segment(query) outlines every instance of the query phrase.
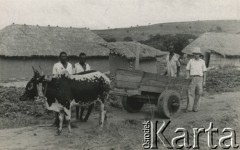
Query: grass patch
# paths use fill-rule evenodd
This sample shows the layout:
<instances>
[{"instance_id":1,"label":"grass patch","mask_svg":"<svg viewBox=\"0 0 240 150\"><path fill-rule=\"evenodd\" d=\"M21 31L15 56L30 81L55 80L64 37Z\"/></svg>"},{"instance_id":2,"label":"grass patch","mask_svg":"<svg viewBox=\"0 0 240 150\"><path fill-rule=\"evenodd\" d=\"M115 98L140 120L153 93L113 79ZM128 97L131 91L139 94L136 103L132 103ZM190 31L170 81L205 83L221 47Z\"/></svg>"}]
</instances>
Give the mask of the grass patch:
<instances>
[{"instance_id":1,"label":"grass patch","mask_svg":"<svg viewBox=\"0 0 240 150\"><path fill-rule=\"evenodd\" d=\"M9 128L23 127L33 125L48 123L52 122L55 113L47 111L43 105L28 101L24 101L24 102L20 101L19 98L24 89L23 88L7 87L0 87L0 129Z\"/></svg>"},{"instance_id":2,"label":"grass patch","mask_svg":"<svg viewBox=\"0 0 240 150\"><path fill-rule=\"evenodd\" d=\"M206 90L211 93L228 92L233 92L237 90L239 90L240 84L240 71L235 68L229 67L224 67L226 68L221 68L214 70L212 70L208 71L207 76L207 78L206 85L207 83Z\"/></svg>"}]
</instances>

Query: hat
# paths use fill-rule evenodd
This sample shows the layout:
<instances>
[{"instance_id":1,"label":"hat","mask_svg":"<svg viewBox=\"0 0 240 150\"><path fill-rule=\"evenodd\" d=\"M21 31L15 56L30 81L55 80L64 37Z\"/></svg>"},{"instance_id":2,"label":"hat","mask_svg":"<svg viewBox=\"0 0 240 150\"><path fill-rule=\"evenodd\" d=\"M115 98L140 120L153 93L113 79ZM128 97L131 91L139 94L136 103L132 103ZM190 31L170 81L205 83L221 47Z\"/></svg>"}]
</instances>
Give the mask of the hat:
<instances>
[{"instance_id":1,"label":"hat","mask_svg":"<svg viewBox=\"0 0 240 150\"><path fill-rule=\"evenodd\" d=\"M194 47L192 53L195 54L202 54L200 47Z\"/></svg>"}]
</instances>

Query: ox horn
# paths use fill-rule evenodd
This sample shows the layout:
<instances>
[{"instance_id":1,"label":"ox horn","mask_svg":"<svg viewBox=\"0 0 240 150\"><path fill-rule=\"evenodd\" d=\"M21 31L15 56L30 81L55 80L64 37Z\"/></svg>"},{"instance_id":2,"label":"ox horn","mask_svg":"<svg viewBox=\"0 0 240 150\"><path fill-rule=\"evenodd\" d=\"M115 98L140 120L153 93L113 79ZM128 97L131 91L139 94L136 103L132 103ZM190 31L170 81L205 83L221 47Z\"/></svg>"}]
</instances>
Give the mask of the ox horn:
<instances>
[{"instance_id":1,"label":"ox horn","mask_svg":"<svg viewBox=\"0 0 240 150\"><path fill-rule=\"evenodd\" d=\"M35 73L36 71L32 65L33 72Z\"/></svg>"},{"instance_id":2,"label":"ox horn","mask_svg":"<svg viewBox=\"0 0 240 150\"><path fill-rule=\"evenodd\" d=\"M44 72L40 65L39 66L39 67L41 71L41 75L44 75Z\"/></svg>"},{"instance_id":3,"label":"ox horn","mask_svg":"<svg viewBox=\"0 0 240 150\"><path fill-rule=\"evenodd\" d=\"M36 69L32 66L33 72L34 70L34 75L39 74L38 70Z\"/></svg>"}]
</instances>

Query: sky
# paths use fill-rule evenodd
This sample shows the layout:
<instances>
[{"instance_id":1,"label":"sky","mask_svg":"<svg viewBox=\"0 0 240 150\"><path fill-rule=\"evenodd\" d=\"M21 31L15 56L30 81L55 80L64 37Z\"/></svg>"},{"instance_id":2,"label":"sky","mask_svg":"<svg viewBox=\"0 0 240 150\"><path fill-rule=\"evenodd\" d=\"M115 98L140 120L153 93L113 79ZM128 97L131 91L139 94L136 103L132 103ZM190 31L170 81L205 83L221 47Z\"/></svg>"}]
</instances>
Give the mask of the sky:
<instances>
[{"instance_id":1,"label":"sky","mask_svg":"<svg viewBox=\"0 0 240 150\"><path fill-rule=\"evenodd\" d=\"M171 22L193 21L200 20L240 20L240 0L0 0L0 29L13 23L18 24L22 24L46 26L49 25L63 27L86 27L92 29L121 28L125 27Z\"/></svg>"}]
</instances>

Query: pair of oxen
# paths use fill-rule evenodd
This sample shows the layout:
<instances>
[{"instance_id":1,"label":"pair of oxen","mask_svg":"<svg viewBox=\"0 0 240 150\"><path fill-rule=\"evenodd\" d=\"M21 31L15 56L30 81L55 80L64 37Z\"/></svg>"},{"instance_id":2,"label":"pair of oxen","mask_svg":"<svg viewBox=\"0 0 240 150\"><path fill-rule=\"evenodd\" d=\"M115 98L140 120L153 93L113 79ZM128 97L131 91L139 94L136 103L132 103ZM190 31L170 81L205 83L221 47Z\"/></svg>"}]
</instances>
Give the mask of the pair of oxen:
<instances>
[{"instance_id":1,"label":"pair of oxen","mask_svg":"<svg viewBox=\"0 0 240 150\"><path fill-rule=\"evenodd\" d=\"M106 117L106 111L104 107L104 103L108 96L110 89L110 81L108 77L104 74L98 71L92 70L77 74L72 75L66 74L60 75L56 78L47 78L42 71L41 75L37 70L33 68L34 75L31 79L27 84L23 93L19 98L21 101L32 100L39 102L41 102L45 105L47 109L57 112L59 119L59 123L57 131L57 136L61 133L63 125L64 118L66 119L68 126L69 133L72 133L71 128L70 119L71 121L71 109L74 105L79 106L90 106L84 119L86 122L91 112L92 108L96 102L100 102L100 122L99 120L100 127L103 127L104 121ZM81 109L81 114L83 113Z\"/></svg>"}]
</instances>

